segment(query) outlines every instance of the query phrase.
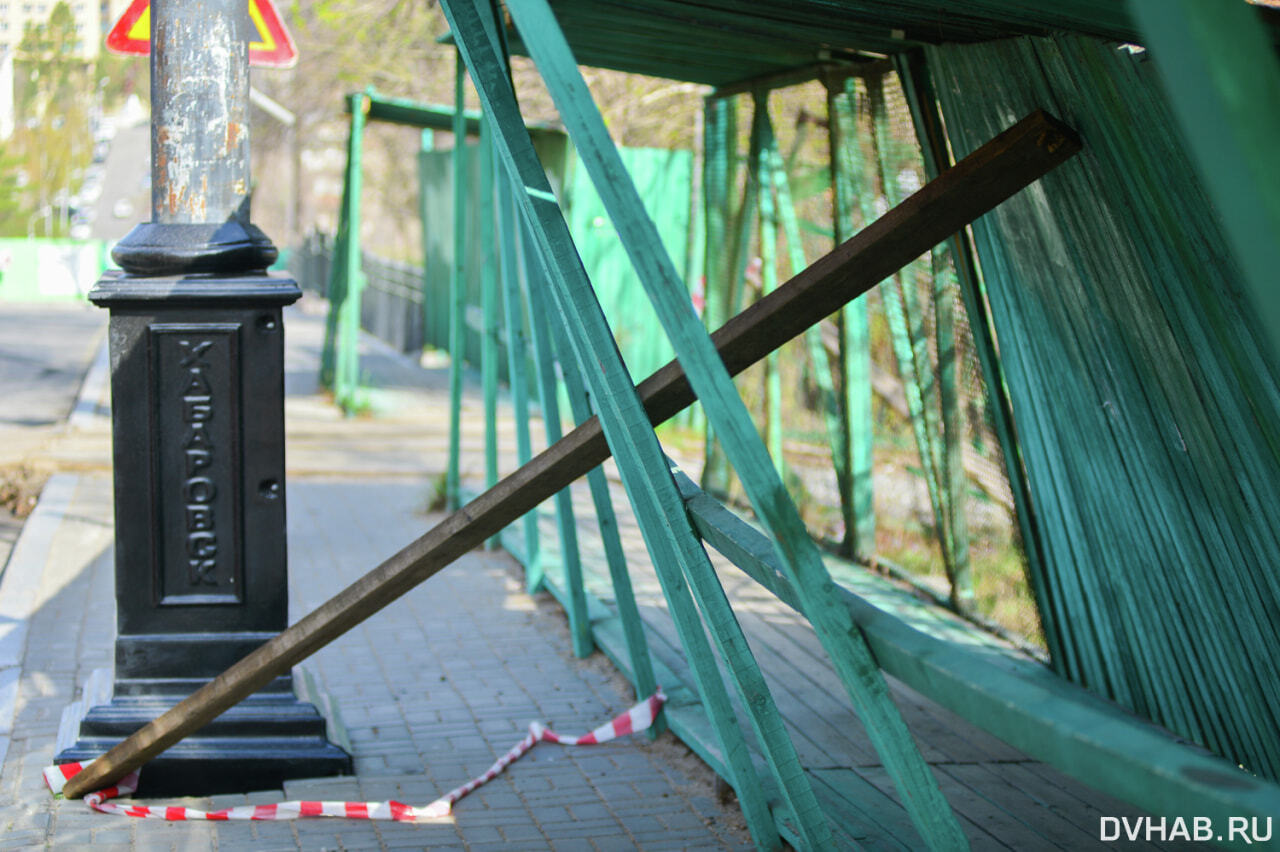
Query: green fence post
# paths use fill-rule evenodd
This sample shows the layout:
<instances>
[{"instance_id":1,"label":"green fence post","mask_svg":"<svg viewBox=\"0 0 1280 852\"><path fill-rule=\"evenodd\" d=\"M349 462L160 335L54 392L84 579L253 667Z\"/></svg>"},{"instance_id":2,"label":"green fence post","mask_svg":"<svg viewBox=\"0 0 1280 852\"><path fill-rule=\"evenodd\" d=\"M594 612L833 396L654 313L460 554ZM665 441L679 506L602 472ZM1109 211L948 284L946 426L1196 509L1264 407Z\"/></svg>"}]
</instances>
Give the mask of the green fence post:
<instances>
[{"instance_id":1,"label":"green fence post","mask_svg":"<svg viewBox=\"0 0 1280 852\"><path fill-rule=\"evenodd\" d=\"M919 276L929 274L917 260L896 276L890 286L882 287L882 296L921 463L922 472L928 487L938 541L953 602L964 595L956 580L967 580L967 575L957 578L957 553L950 523L952 496L941 474L942 454L938 417L932 400L933 373L919 300ZM866 80L876 156L872 164L875 180L890 207L900 202L902 194L894 174L887 174L886 163L891 160L895 147L889 131L882 76L875 76Z\"/></svg>"},{"instance_id":2,"label":"green fence post","mask_svg":"<svg viewBox=\"0 0 1280 852\"><path fill-rule=\"evenodd\" d=\"M546 0L510 0L508 6L538 67L692 385L736 467L758 516L772 533L785 571L800 595L806 616L813 622L918 830L932 849L967 849L969 844L897 710L863 636L844 607L829 594L831 580L755 429L750 417L705 329L691 310L684 287L623 166ZM788 775L790 741L784 729L770 729L768 714L777 712L762 681L757 694L745 694L759 671L746 648L741 658L721 644L721 652L733 672L769 764L791 806L804 843L817 847L830 844L829 830L803 775ZM730 643L741 633L726 600L720 610L723 590L713 576L700 598L714 637ZM676 489L668 471L664 479L641 454L638 474L654 485L651 494L631 494L638 514L666 506L666 490ZM596 366L613 347L606 325L601 322L575 343L581 361ZM706 556L698 547L702 560L681 563L688 582L695 587L706 579ZM566 315L582 306L574 297L577 282L560 281L566 291L560 308ZM607 400L636 398L624 371ZM628 449L614 437L610 442L626 478ZM636 438L653 440L651 429L632 430ZM587 291L579 299L589 302L589 283L580 282Z\"/></svg>"},{"instance_id":3,"label":"green fence post","mask_svg":"<svg viewBox=\"0 0 1280 852\"><path fill-rule=\"evenodd\" d=\"M455 76L452 165L452 202L453 253L450 276L449 332L450 374L449 452L446 485L448 509L455 510L461 506L460 487L461 416L465 346L465 315L467 290L466 271L466 236L468 175L465 109L465 89L466 69L461 52L457 52L455 58Z\"/></svg>"},{"instance_id":4,"label":"green fence post","mask_svg":"<svg viewBox=\"0 0 1280 852\"><path fill-rule=\"evenodd\" d=\"M494 168L489 121L482 120L479 145L480 167L480 186L478 203L481 256L481 299L483 322L481 366L484 408L484 431L485 489L492 488L498 481L497 401L499 369L497 260L495 241ZM490 550L500 547L500 539L496 535L487 541L486 546Z\"/></svg>"},{"instance_id":5,"label":"green fence post","mask_svg":"<svg viewBox=\"0 0 1280 852\"><path fill-rule=\"evenodd\" d=\"M704 325L712 331L729 319L730 292L733 287L730 280L736 256L729 244L730 210L730 191L737 168L736 157L737 140L736 99L709 97L704 103L703 165L704 239ZM708 422L703 418L704 462L701 480L703 489L715 494L728 495L729 471L727 460Z\"/></svg>"},{"instance_id":6,"label":"green fence post","mask_svg":"<svg viewBox=\"0 0 1280 852\"><path fill-rule=\"evenodd\" d=\"M578 364L590 363L593 369L583 373L590 383L603 426L639 520L705 706L722 745L722 755L757 844L768 849L778 848L779 838L727 694L685 581L679 576L685 566L695 566L710 575L710 563L694 535L659 446L590 285L542 167L525 131L510 85L495 52L483 36L481 0L444 0L442 5L460 47L475 75L486 110L496 120L502 160L517 185L525 188L518 197L548 275L559 318L566 324Z\"/></svg>"},{"instance_id":7,"label":"green fence post","mask_svg":"<svg viewBox=\"0 0 1280 852\"><path fill-rule=\"evenodd\" d=\"M359 381L358 350L361 319L362 257L360 239L360 199L362 183L362 141L368 98L364 92L350 95L352 119L346 182L349 189L345 206L346 236L341 273L346 281L339 310L333 389L336 402L349 414L355 410Z\"/></svg>"},{"instance_id":8,"label":"green fence post","mask_svg":"<svg viewBox=\"0 0 1280 852\"><path fill-rule=\"evenodd\" d=\"M846 553L860 559L870 559L876 551L873 473L873 424L869 322L867 296L863 295L846 305L840 313L840 366L843 388L841 404L843 414L842 429L847 448L845 476L849 489L849 501L842 504L846 529L842 546ZM860 157L854 113L856 99L855 78L827 81L827 96L830 160L834 211L833 219L835 243L840 244L854 235L854 177Z\"/></svg>"},{"instance_id":9,"label":"green fence post","mask_svg":"<svg viewBox=\"0 0 1280 852\"><path fill-rule=\"evenodd\" d=\"M422 314L423 346L424 350L430 338L429 330L433 306L430 299L431 287L429 279L430 259L427 255L429 240L429 226L427 210L427 198L428 190L425 177L425 158L434 148L434 131L430 129L422 129L417 164L419 213L421 234L423 282L422 283Z\"/></svg>"},{"instance_id":10,"label":"green fence post","mask_svg":"<svg viewBox=\"0 0 1280 852\"><path fill-rule=\"evenodd\" d=\"M766 295L777 288L776 240L779 224L772 190L770 157L767 150L765 129L767 120L768 91L755 91L753 95L752 149L756 156L752 163L758 189L760 255L762 262L761 273L762 295ZM781 380L779 372L779 351L769 353L765 361L765 428L768 450L779 475L783 475L786 468L783 450L781 403Z\"/></svg>"},{"instance_id":11,"label":"green fence post","mask_svg":"<svg viewBox=\"0 0 1280 852\"><path fill-rule=\"evenodd\" d=\"M509 181L505 175L498 175L498 232L501 249L501 273L505 327L507 343L509 381L515 422L518 465L523 466L532 458L532 444L530 434L527 366L528 346L521 300L519 245L515 225L514 202ZM541 557L536 508L521 519L524 548L524 562L526 566L537 565Z\"/></svg>"},{"instance_id":12,"label":"green fence post","mask_svg":"<svg viewBox=\"0 0 1280 852\"><path fill-rule=\"evenodd\" d=\"M561 439L562 433L558 384L556 379L550 306L544 292L547 285L541 261L535 260L526 264L526 281L531 323L531 338L533 342L544 425L548 447ZM555 495L557 527L564 570L567 601L563 602L568 613L575 655L581 657L589 655L593 647L582 576L579 543L570 487L566 487ZM544 565L539 565L536 570L527 571L526 580L531 592L543 587L545 580Z\"/></svg>"},{"instance_id":13,"label":"green fence post","mask_svg":"<svg viewBox=\"0 0 1280 852\"><path fill-rule=\"evenodd\" d=\"M347 165L344 169L343 188L339 211L339 216L330 263L326 294L329 306L326 318L325 332L321 356L320 385L331 390L335 390L336 370L336 354L340 312L347 295L346 259L349 231L348 211L351 194L351 170L349 166L353 155L353 147L356 143L355 124L356 119L353 113L349 134L347 150Z\"/></svg>"},{"instance_id":14,"label":"green fence post","mask_svg":"<svg viewBox=\"0 0 1280 852\"><path fill-rule=\"evenodd\" d=\"M842 513L846 518L850 515L852 498L848 470L849 447L842 426L841 409L834 390L829 357L822 339L821 325L813 325L805 333L805 341L819 393L823 418L827 431L833 466L836 473ZM807 266L802 241L785 165L778 148L766 101L761 104L762 155L769 167L770 187L775 195L778 213L786 240L792 274L800 274Z\"/></svg>"}]
</instances>

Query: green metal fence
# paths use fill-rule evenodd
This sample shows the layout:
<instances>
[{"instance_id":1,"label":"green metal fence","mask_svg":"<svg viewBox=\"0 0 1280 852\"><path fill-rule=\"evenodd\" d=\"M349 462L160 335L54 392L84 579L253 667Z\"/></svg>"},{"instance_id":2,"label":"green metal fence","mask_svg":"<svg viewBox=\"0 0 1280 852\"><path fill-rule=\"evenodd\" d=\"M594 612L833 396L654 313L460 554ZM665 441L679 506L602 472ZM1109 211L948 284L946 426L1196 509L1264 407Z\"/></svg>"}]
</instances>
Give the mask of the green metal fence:
<instances>
[{"instance_id":1,"label":"green metal fence","mask_svg":"<svg viewBox=\"0 0 1280 852\"><path fill-rule=\"evenodd\" d=\"M998 503L1046 623L1046 637L1055 667L1091 687L1098 672L1121 703L1153 715L1159 702L1188 705L1175 727L1206 711L1184 695L1128 702L1115 684L1177 686L1173 669L1127 667L1120 632L1154 627L1131 602L1155 589L1154 574L1108 585L1067 559L1072 547L1101 545L1058 488L1106 488L1086 439L1049 438L1039 406L1067 406L1056 422L1092 426L1108 422L1106 399L1078 399L1053 383L1080 376L1053 370L1062 324L1039 318L1037 345L1027 344L1020 322L1040 316L1013 282L1045 255L1062 271L1042 186L1023 193L1019 216L1043 229L1033 247L1019 225L998 212L975 227L977 252L963 233L930 250L805 334L798 357L771 356L759 374L758 406L748 408L705 331L782 290L778 280L811 267L813 235L838 243L949 166L949 143L970 150L1040 103L1015 90L999 91L1009 102L982 113L954 92L991 92L977 68L1023 62L1054 79L1053 51L1075 52L1077 74L1099 67L1097 41L1046 40L903 54L889 63L822 69L830 147L824 178L831 228L807 217L815 174L802 174L782 148L766 84L747 94L715 93L707 103L701 196L706 256L688 261L687 223L664 233L645 210L633 164L613 146L544 0L510 0L507 6L561 113L582 167L557 173L519 115L491 6L477 0L445 0L459 55L456 106L450 118L458 139L471 131L480 142L421 157L443 194L424 193L424 220L461 224L429 236L421 328L449 347L453 369L448 497L455 507L463 500L458 465L462 365L478 366L485 400L485 483L497 483L496 393L503 371L515 404L518 462L531 459L529 400L539 399L548 442L560 439L563 405L578 425L598 416L654 565L689 668L680 674L697 700L672 703L664 719L733 784L757 844L826 848L834 836L703 547L710 545L811 621L926 847L966 848L967 841L885 689L884 670L1025 751L1117 796L1163 813L1270 816L1280 805L1278 788L1170 740L1035 663L922 634L834 585L797 504L795 436L803 433L822 451L840 513L834 545L869 562L880 562L888 523L875 473L890 451L924 487L925 528L938 549L946 601L959 611L973 611L984 576L974 502ZM662 674L646 647L603 473L588 476L608 563L615 613L591 619L568 490L555 498L561 569L548 576L533 515L522 518L502 541L525 564L529 588L549 587L565 604L576 654L604 647L644 694ZM642 292L705 410L708 436L702 488L668 466L643 405L622 321L644 313L631 301L611 308L608 276L591 273L591 240L606 215L634 269L625 298ZM1239 714L1222 722L1214 746L1266 771L1268 733L1247 733L1247 719L1268 718L1268 684L1244 683L1241 658L1222 656L1223 686L1246 693ZM329 290L335 335L344 334L375 265L343 245L358 226L358 212L342 220ZM1240 384L1243 364L1260 364L1247 318L1235 317L1241 335L1216 369ZM352 159L358 163L360 125L379 111L376 99L353 95ZM732 492L749 504L765 534L743 523L714 498ZM721 671L737 694L763 760L753 763ZM1064 116L1105 123L1106 109L1067 99L1056 104ZM468 71L485 108L472 129L460 106ZM691 310L689 282L698 268L705 270L703 317ZM1127 547L1125 512L1115 511L1106 543ZM748 151L738 151L738 109L752 106ZM1263 502L1266 483L1242 473L1247 500ZM1113 363L1128 365L1138 343L1120 336ZM1078 169L1055 185L1061 200L1080 190ZM1180 539L1163 558L1190 577ZM1240 624L1240 642L1265 634L1262 618ZM572 206L585 174L600 200ZM349 172L346 211L359 199L358 170ZM1272 396L1266 372L1243 383ZM1165 522L1185 510L1156 500ZM1262 749L1238 753L1230 736ZM1259 575L1230 573L1241 588ZM1065 313L1073 328L1089 328L1087 320ZM1107 233L1074 236L1105 245ZM1060 284L1050 275L1033 298ZM1107 329L1124 313L1116 302ZM1078 490L1075 503L1098 506ZM950 86L935 94L933 75Z\"/></svg>"},{"instance_id":2,"label":"green metal fence","mask_svg":"<svg viewBox=\"0 0 1280 852\"><path fill-rule=\"evenodd\" d=\"M0 239L0 301L49 301L82 300L104 270L110 266L107 243L101 240L31 239Z\"/></svg>"}]
</instances>

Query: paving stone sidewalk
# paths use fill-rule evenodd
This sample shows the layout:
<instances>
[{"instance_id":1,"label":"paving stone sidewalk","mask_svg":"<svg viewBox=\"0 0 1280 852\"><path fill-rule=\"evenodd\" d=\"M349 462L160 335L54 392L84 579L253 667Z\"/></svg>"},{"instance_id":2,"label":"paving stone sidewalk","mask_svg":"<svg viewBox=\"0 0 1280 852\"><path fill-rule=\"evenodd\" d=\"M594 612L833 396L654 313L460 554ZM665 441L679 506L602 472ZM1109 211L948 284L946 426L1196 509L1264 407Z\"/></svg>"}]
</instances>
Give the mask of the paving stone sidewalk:
<instances>
[{"instance_id":1,"label":"paving stone sidewalk","mask_svg":"<svg viewBox=\"0 0 1280 852\"><path fill-rule=\"evenodd\" d=\"M711 772L668 733L653 741L642 735L588 748L541 745L495 780L458 804L453 817L417 826L326 819L275 823L162 823L95 814L79 802L54 801L43 787L39 771L51 762L60 715L94 669L111 665L114 628L110 478L93 472L53 476L0 583L0 657L8 650L15 663L0 673L0 848L189 849L626 849L747 848L750 843L737 808L715 802ZM356 776L294 782L287 789L178 802L203 809L300 798L383 800L422 804L480 773L519 739L532 719L547 721L566 734L588 731L635 701L600 653L585 661L573 659L563 613L547 596L527 596L515 564L505 553L475 551L311 658L305 665L337 700L354 744ZM430 481L415 477L374 477L353 469L352 476L292 477L288 489L291 612L296 619L431 526L434 518L424 512Z\"/></svg>"}]
</instances>

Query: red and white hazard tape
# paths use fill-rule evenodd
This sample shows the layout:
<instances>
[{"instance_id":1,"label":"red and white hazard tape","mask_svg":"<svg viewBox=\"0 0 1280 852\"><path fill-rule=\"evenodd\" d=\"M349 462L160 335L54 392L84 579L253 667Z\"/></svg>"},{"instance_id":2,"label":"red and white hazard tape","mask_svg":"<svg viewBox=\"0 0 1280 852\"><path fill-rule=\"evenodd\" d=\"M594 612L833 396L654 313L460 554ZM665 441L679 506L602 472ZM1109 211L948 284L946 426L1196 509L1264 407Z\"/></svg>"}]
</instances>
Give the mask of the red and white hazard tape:
<instances>
[{"instance_id":1,"label":"red and white hazard tape","mask_svg":"<svg viewBox=\"0 0 1280 852\"><path fill-rule=\"evenodd\" d=\"M563 745L588 745L601 743L650 728L666 697L659 688L652 696L605 724L586 734L575 737L563 736L537 722L530 723L528 735L495 762L485 773L425 806L416 807L397 802L288 801L274 804L241 806L215 811L204 811L180 806L170 807L120 804L109 800L137 791L139 773L135 770L112 787L87 795L84 800L91 808L100 812L133 817L175 821L284 820L305 817L330 817L411 822L448 816L455 803L496 776L540 742L559 743ZM53 794L59 794L68 780L89 763L68 763L44 769L44 777Z\"/></svg>"}]
</instances>

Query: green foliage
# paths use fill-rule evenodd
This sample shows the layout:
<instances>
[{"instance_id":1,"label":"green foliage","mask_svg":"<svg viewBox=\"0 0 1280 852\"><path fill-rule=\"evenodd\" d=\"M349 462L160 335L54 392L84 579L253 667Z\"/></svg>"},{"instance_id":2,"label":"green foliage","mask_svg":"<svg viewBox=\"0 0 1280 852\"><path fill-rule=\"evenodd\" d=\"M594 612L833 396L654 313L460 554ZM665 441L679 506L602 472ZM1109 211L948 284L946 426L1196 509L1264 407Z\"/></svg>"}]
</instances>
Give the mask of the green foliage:
<instances>
[{"instance_id":1,"label":"green foliage","mask_svg":"<svg viewBox=\"0 0 1280 852\"><path fill-rule=\"evenodd\" d=\"M10 145L0 145L0 236L25 236L28 212L24 204L22 188L19 184L18 175L21 168L21 160L10 153Z\"/></svg>"},{"instance_id":2,"label":"green foliage","mask_svg":"<svg viewBox=\"0 0 1280 852\"><path fill-rule=\"evenodd\" d=\"M149 63L146 57L114 54L104 50L98 54L93 75L102 94L102 107L104 111L111 112L119 108L132 95L137 95L144 103L150 100L150 76Z\"/></svg>"},{"instance_id":3,"label":"green foliage","mask_svg":"<svg viewBox=\"0 0 1280 852\"><path fill-rule=\"evenodd\" d=\"M55 205L65 207L82 169L90 160L93 144L89 124L89 109L94 86L90 64L78 55L80 37L70 7L64 2L58 2L45 23L27 25L17 51L15 65L15 104L18 126L5 154L13 167L5 169L6 181L0 184L0 233L7 235L26 235L37 216L44 219L44 236L61 236L64 217L55 216Z\"/></svg>"}]
</instances>

